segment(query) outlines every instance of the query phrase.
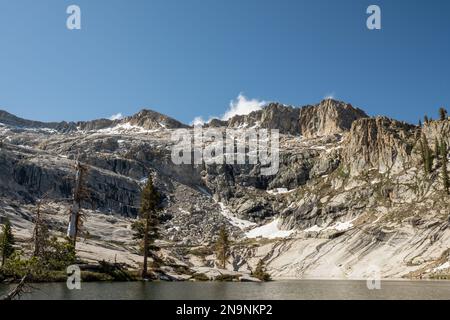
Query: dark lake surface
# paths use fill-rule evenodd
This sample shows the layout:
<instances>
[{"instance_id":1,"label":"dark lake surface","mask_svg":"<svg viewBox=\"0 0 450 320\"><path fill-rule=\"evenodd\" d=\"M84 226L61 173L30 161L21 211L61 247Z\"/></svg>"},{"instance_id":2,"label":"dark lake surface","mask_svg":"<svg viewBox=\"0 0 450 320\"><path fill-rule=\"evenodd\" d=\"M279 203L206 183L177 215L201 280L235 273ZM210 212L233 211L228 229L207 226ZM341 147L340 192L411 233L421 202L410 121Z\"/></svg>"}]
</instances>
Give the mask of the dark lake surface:
<instances>
[{"instance_id":1,"label":"dark lake surface","mask_svg":"<svg viewBox=\"0 0 450 320\"><path fill-rule=\"evenodd\" d=\"M365 281L294 280L296 281L279 281L264 283L203 282L164 282L82 283L82 290L69 290L65 283L32 284L32 292L24 295L21 299L52 300L70 299L83 300L99 299L106 300L116 299L161 300L194 300L198 299L205 300L238 300L257 299L268 300L272 299L291 300L307 300L336 299L340 300L355 299L398 299L402 300L419 299L439 299L450 300L450 281L381 281L381 290L369 290ZM12 285L0 285L0 296L11 289Z\"/></svg>"}]
</instances>

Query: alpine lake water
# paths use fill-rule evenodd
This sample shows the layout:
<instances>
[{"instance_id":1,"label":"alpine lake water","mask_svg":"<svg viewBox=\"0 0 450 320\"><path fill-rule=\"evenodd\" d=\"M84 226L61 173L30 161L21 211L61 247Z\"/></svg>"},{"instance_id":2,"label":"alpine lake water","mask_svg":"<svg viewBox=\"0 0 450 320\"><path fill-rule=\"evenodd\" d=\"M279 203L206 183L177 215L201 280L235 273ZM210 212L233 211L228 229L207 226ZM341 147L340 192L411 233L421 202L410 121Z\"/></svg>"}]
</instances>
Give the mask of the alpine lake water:
<instances>
[{"instance_id":1,"label":"alpine lake water","mask_svg":"<svg viewBox=\"0 0 450 320\"><path fill-rule=\"evenodd\" d=\"M51 283L31 284L30 293L24 294L20 299L27 300L178 300L314 300L420 300L424 299L431 300L450 300L450 281L381 281L379 289L369 289L366 281L356 281L344 280L340 281L322 280L296 280L292 281L277 281L262 283L225 282L100 282L82 283L81 290L69 290L65 283ZM0 295L5 294L15 286L2 284L0 288Z\"/></svg>"}]
</instances>

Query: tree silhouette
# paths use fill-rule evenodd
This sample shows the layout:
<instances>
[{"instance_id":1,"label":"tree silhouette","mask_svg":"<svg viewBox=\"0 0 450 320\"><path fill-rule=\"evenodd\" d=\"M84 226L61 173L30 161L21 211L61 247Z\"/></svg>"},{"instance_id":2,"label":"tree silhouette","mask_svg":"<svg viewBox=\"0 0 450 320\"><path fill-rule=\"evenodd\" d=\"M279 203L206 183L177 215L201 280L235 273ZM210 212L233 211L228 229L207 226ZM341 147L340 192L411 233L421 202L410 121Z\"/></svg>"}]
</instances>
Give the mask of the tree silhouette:
<instances>
[{"instance_id":1,"label":"tree silhouette","mask_svg":"<svg viewBox=\"0 0 450 320\"><path fill-rule=\"evenodd\" d=\"M151 253L152 250L155 251L159 249L154 245L155 241L159 236L159 232L158 228L159 222L158 212L161 200L160 195L154 186L152 177L150 176L141 193L141 205L139 213L139 220L133 224L132 228L135 232L135 239L142 240L143 260L142 278L147 278L148 274L148 257Z\"/></svg>"},{"instance_id":2,"label":"tree silhouette","mask_svg":"<svg viewBox=\"0 0 450 320\"><path fill-rule=\"evenodd\" d=\"M445 140L441 139L441 143L440 148L441 152L442 170L443 181L444 189L448 195L449 193L450 195L450 184L447 167L448 161L447 154L448 156L448 149L447 144Z\"/></svg>"},{"instance_id":3,"label":"tree silhouette","mask_svg":"<svg viewBox=\"0 0 450 320\"><path fill-rule=\"evenodd\" d=\"M15 242L11 226L9 219L6 219L4 224L2 228L2 232L0 235L0 254L2 258L2 262L1 266L3 266L8 258L14 253L14 246Z\"/></svg>"},{"instance_id":4,"label":"tree silhouette","mask_svg":"<svg viewBox=\"0 0 450 320\"><path fill-rule=\"evenodd\" d=\"M217 259L222 269L226 269L226 263L229 256L230 246L229 236L228 232L224 226L222 226L219 232L219 236L217 241L216 244L216 253Z\"/></svg>"},{"instance_id":5,"label":"tree silhouette","mask_svg":"<svg viewBox=\"0 0 450 320\"><path fill-rule=\"evenodd\" d=\"M439 112L440 120L443 121L447 119L448 115L447 110L443 107L442 106L439 110Z\"/></svg>"}]
</instances>

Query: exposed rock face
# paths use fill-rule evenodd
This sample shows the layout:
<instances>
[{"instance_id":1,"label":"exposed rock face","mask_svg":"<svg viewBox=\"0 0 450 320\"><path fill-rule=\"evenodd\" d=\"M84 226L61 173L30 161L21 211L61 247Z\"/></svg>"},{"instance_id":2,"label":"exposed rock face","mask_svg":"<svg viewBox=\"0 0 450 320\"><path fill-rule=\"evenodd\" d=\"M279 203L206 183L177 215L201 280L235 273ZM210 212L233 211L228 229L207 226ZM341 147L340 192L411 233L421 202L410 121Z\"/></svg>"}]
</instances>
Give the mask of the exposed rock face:
<instances>
[{"instance_id":1,"label":"exposed rock face","mask_svg":"<svg viewBox=\"0 0 450 320\"><path fill-rule=\"evenodd\" d=\"M41 129L45 128L48 129L52 129L65 132L66 131L75 130L75 123L59 122L45 123L43 122L27 120L20 118L5 111L0 110L0 123L10 126L15 127L33 129Z\"/></svg>"},{"instance_id":2,"label":"exposed rock face","mask_svg":"<svg viewBox=\"0 0 450 320\"><path fill-rule=\"evenodd\" d=\"M228 123L229 122L217 119L213 118L215 119L212 119L207 123L203 126L205 127L216 128L224 127L227 127Z\"/></svg>"},{"instance_id":3,"label":"exposed rock face","mask_svg":"<svg viewBox=\"0 0 450 320\"><path fill-rule=\"evenodd\" d=\"M237 128L248 128L257 126L262 128L273 129L278 129L282 133L296 135L301 134L299 127L299 119L300 109L275 103L272 103L260 110L253 112L248 115L239 116L239 115L232 118L228 121L228 127Z\"/></svg>"},{"instance_id":4,"label":"exposed rock face","mask_svg":"<svg viewBox=\"0 0 450 320\"><path fill-rule=\"evenodd\" d=\"M62 132L73 132L78 130L87 131L99 130L116 126L122 124L127 124L140 127L146 130L165 128L169 129L186 128L189 127L174 119L151 110L144 109L132 116L119 120L100 119L89 121L81 121L76 123L72 122L54 122L48 123L23 119L15 116L5 111L0 110L0 123L8 126L25 129L50 129Z\"/></svg>"},{"instance_id":5,"label":"exposed rock face","mask_svg":"<svg viewBox=\"0 0 450 320\"><path fill-rule=\"evenodd\" d=\"M119 125L126 125L139 127L145 130L151 130L164 128L169 129L187 128L189 127L176 120L167 116L151 110L144 109L134 115L120 120L114 120L102 119L77 123L77 128L80 130L88 131L105 129L108 128L112 128Z\"/></svg>"},{"instance_id":6,"label":"exposed rock face","mask_svg":"<svg viewBox=\"0 0 450 320\"><path fill-rule=\"evenodd\" d=\"M74 163L68 159L43 153L30 154L26 150L13 150L8 146L0 149L1 168L2 178L0 182L0 193L13 199L22 200L26 203L32 203L45 195L49 197L67 202L71 200L74 181L73 177ZM85 206L105 212L113 212L130 217L136 217L137 211L137 202L139 198L139 184L135 181L117 175L110 171L101 170L97 167L87 166L88 172L86 186L90 194L90 199L86 202Z\"/></svg>"},{"instance_id":7,"label":"exposed rock face","mask_svg":"<svg viewBox=\"0 0 450 320\"><path fill-rule=\"evenodd\" d=\"M178 121L154 111L150 110L143 110L133 116L125 119L121 122L127 122L131 124L131 125L135 125L147 130L164 128L168 129L187 128L187 126Z\"/></svg>"},{"instance_id":8,"label":"exposed rock face","mask_svg":"<svg viewBox=\"0 0 450 320\"><path fill-rule=\"evenodd\" d=\"M306 137L323 136L346 132L351 128L353 122L359 119L368 117L366 113L361 110L343 102L339 102L331 99L323 100L319 105L305 107L301 109L299 125L301 134Z\"/></svg>"},{"instance_id":9,"label":"exposed rock face","mask_svg":"<svg viewBox=\"0 0 450 320\"><path fill-rule=\"evenodd\" d=\"M447 145L450 145L450 123L449 119L444 121L433 121L428 123L424 123L422 131L425 134L430 145L434 147L434 146L436 139L440 142L440 141L445 140L447 143Z\"/></svg>"},{"instance_id":10,"label":"exposed rock face","mask_svg":"<svg viewBox=\"0 0 450 320\"><path fill-rule=\"evenodd\" d=\"M81 130L88 131L104 129L115 125L120 123L120 121L114 121L107 119L99 119L97 120L81 122L78 122L76 127Z\"/></svg>"},{"instance_id":11,"label":"exposed rock face","mask_svg":"<svg viewBox=\"0 0 450 320\"><path fill-rule=\"evenodd\" d=\"M417 137L418 132L416 127L405 123L389 119L385 117L371 118L361 119L353 123L351 130L347 137L344 148L343 157L350 168L350 172L356 175L365 170L373 168L383 172L391 171L395 173L405 169L408 163L410 163L412 151L417 141Z\"/></svg>"},{"instance_id":12,"label":"exposed rock face","mask_svg":"<svg viewBox=\"0 0 450 320\"><path fill-rule=\"evenodd\" d=\"M161 213L163 241L170 249L165 253L193 268L214 267L214 254L197 256L186 251L199 246L208 251L222 225L226 226L236 243L229 267L236 271L251 270L262 257L267 261L268 270L277 278L328 277L342 278L367 274L364 265L375 264L381 268L383 276L398 277L413 274L428 274L444 260L450 237L448 224L450 197L443 192L440 163L435 160L432 174L424 174L417 141L423 131L432 146L436 137L450 141L450 121L433 121L420 128L383 117L369 118L363 111L343 102L326 100L314 106L296 108L273 103L263 109L244 116L237 116L227 121L213 120L207 125L220 128L268 128L280 130L280 157L279 170L274 176L262 176L259 165L230 165L226 164L176 165L171 161L171 131L178 128L193 129L175 120L153 111L144 110L133 116L119 120L104 119L74 123L44 123L24 120L4 112L0 114L0 216L12 218L15 231L22 235L29 234L35 201L46 194L49 204L46 209L52 230L57 234L64 232L73 185L75 159L79 159L88 169L85 182L90 197L82 206L89 214L87 229L93 238L82 244L84 253L90 259L118 254L121 259L129 259L130 265L136 265L136 250L130 235L130 225L138 211L141 187L150 173L164 196L164 209ZM261 242L254 235L264 237Z\"/></svg>"},{"instance_id":13,"label":"exposed rock face","mask_svg":"<svg viewBox=\"0 0 450 320\"><path fill-rule=\"evenodd\" d=\"M348 104L330 99L327 99L316 105L312 106L307 106L300 108L296 108L275 103L271 103L260 111L256 111L244 116L236 116L228 121L228 126L233 128L258 126L263 128L276 129L285 134L300 135L309 138L337 134L349 131L354 120L367 117L365 112Z\"/></svg>"}]
</instances>

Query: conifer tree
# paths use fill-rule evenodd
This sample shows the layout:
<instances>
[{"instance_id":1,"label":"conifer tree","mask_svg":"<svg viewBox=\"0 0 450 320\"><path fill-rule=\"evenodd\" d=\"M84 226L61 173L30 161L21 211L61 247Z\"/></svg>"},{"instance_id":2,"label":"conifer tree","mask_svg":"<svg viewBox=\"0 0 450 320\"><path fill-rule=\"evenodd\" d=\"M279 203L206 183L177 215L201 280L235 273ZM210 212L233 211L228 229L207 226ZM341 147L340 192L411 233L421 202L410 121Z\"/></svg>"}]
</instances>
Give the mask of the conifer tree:
<instances>
[{"instance_id":1,"label":"conifer tree","mask_svg":"<svg viewBox=\"0 0 450 320\"><path fill-rule=\"evenodd\" d=\"M138 239L142 241L143 261L142 278L147 278L148 274L148 257L151 253L151 251L155 251L159 249L154 244L159 237L158 227L159 223L158 211L159 209L161 198L153 183L151 175L141 193L141 205L139 213L139 221L135 222L132 227L135 232L135 239Z\"/></svg>"},{"instance_id":2,"label":"conifer tree","mask_svg":"<svg viewBox=\"0 0 450 320\"><path fill-rule=\"evenodd\" d=\"M423 140L421 137L419 141L420 145L420 151L422 159L422 162L424 166L424 170L426 173L426 168L427 168L426 164L425 147L423 141Z\"/></svg>"},{"instance_id":3,"label":"conifer tree","mask_svg":"<svg viewBox=\"0 0 450 320\"><path fill-rule=\"evenodd\" d=\"M266 272L266 269L264 261L261 258L258 263L255 269L252 273L252 276L262 281L269 281L271 280L271 276Z\"/></svg>"},{"instance_id":4,"label":"conifer tree","mask_svg":"<svg viewBox=\"0 0 450 320\"><path fill-rule=\"evenodd\" d=\"M440 148L439 141L437 137L435 137L435 158L438 162L440 155L441 151Z\"/></svg>"},{"instance_id":5,"label":"conifer tree","mask_svg":"<svg viewBox=\"0 0 450 320\"><path fill-rule=\"evenodd\" d=\"M441 139L440 148L440 153L443 158L447 158L448 152L448 146L445 140L443 139Z\"/></svg>"},{"instance_id":6,"label":"conifer tree","mask_svg":"<svg viewBox=\"0 0 450 320\"><path fill-rule=\"evenodd\" d=\"M1 266L5 266L4 265L6 261L14 252L14 246L15 242L10 222L7 218L2 228L2 232L0 235L0 254L2 259Z\"/></svg>"},{"instance_id":7,"label":"conifer tree","mask_svg":"<svg viewBox=\"0 0 450 320\"><path fill-rule=\"evenodd\" d=\"M429 119L427 115L425 115L424 118L424 122L426 125L429 121Z\"/></svg>"},{"instance_id":8,"label":"conifer tree","mask_svg":"<svg viewBox=\"0 0 450 320\"><path fill-rule=\"evenodd\" d=\"M423 133L420 144L421 142L421 149L422 157L424 164L424 170L426 174L431 173L432 169L433 160L432 158L433 156L426 137Z\"/></svg>"},{"instance_id":9,"label":"conifer tree","mask_svg":"<svg viewBox=\"0 0 450 320\"><path fill-rule=\"evenodd\" d=\"M442 172L444 189L448 195L449 193L450 195L450 183L447 168L448 159L447 157L448 153L448 149L446 141L442 139L440 148L441 150L442 168Z\"/></svg>"},{"instance_id":10,"label":"conifer tree","mask_svg":"<svg viewBox=\"0 0 450 320\"><path fill-rule=\"evenodd\" d=\"M440 120L443 121L447 119L448 115L447 110L443 107L442 106L439 110Z\"/></svg>"},{"instance_id":11,"label":"conifer tree","mask_svg":"<svg viewBox=\"0 0 450 320\"><path fill-rule=\"evenodd\" d=\"M222 269L226 269L226 265L230 252L230 242L228 232L224 226L222 226L219 232L219 236L217 241L216 244L216 254L218 262Z\"/></svg>"}]
</instances>

